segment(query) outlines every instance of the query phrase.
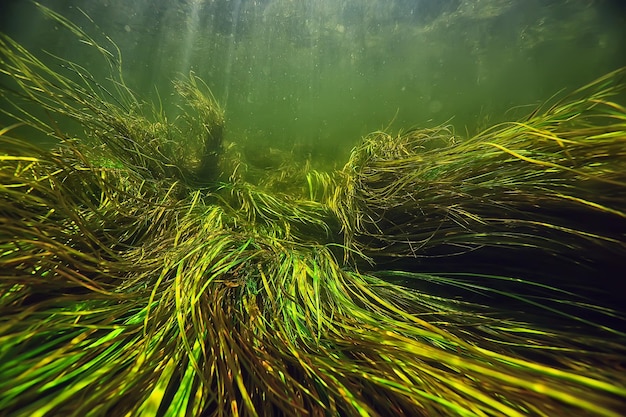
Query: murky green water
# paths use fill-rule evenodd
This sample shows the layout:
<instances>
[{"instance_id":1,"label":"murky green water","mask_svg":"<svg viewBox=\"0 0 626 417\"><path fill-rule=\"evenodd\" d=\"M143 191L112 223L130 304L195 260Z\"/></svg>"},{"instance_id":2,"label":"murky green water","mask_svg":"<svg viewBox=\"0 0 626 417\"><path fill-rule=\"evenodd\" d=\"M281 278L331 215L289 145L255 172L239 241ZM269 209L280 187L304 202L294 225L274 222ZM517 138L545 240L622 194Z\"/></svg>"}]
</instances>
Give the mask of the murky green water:
<instances>
[{"instance_id":1,"label":"murky green water","mask_svg":"<svg viewBox=\"0 0 626 417\"><path fill-rule=\"evenodd\" d=\"M576 87L626 63L626 11L619 1L515 0L169 0L50 0L41 2L68 17L90 33L108 35L121 49L127 85L151 101L159 98L169 114L177 114L170 80L191 70L207 82L227 110L227 140L268 149L290 149L342 163L351 147L365 134L374 130L429 126L450 121L459 132L471 131L502 119L519 116L562 89ZM27 1L3 1L1 30L33 50L46 50L82 64L97 78L106 78L106 72L94 51L40 16Z\"/></svg>"}]
</instances>

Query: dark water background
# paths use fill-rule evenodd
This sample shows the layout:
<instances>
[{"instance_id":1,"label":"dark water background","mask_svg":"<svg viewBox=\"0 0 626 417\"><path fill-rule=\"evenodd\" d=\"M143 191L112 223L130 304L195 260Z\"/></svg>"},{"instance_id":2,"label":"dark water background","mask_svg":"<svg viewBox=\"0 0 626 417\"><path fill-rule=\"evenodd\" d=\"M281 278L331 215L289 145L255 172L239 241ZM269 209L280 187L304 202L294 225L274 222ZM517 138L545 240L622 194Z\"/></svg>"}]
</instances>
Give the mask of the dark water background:
<instances>
[{"instance_id":1,"label":"dark water background","mask_svg":"<svg viewBox=\"0 0 626 417\"><path fill-rule=\"evenodd\" d=\"M450 120L460 134L522 115L560 90L575 88L626 63L626 8L621 1L595 0L136 0L44 0L40 2L65 16L105 43L102 32L110 37L122 51L125 81L137 94L151 101L159 97L168 113L176 115L176 99L172 94L171 80L192 70L207 82L227 112L227 140L265 149L298 149L320 159L341 164L362 135L375 130L433 126ZM33 5L27 0L3 0L0 9L0 29L35 52L45 50L82 64L99 79L107 76L101 59L55 23L42 17Z\"/></svg>"}]
</instances>

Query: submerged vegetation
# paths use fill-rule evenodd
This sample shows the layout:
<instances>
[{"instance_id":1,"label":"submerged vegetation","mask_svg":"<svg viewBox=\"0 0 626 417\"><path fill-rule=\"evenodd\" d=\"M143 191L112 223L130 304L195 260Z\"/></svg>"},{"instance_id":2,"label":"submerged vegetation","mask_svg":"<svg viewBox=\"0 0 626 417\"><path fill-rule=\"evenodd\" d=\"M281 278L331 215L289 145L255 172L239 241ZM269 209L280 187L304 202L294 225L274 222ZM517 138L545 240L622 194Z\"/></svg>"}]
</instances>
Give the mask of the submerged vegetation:
<instances>
[{"instance_id":1,"label":"submerged vegetation","mask_svg":"<svg viewBox=\"0 0 626 417\"><path fill-rule=\"evenodd\" d=\"M626 407L626 331L620 270L626 251L626 109L618 102L625 85L626 69L616 70L519 121L496 125L472 137L461 138L448 126L391 134L374 132L355 148L344 168L332 173L314 171L306 165L255 177L237 153L222 146L224 114L208 89L193 75L175 85L184 103L182 116L171 122L159 109L137 100L121 79L120 59L61 16L42 10L99 51L112 68L114 90L105 88L77 64L59 60L67 75L50 67L4 35L0 39L0 59L4 108L18 123L0 129L0 414L13 416L182 415L434 416L623 415ZM25 124L59 138L59 146L47 151L15 137ZM64 117L79 123L86 130L81 140L69 138L55 122Z\"/></svg>"}]
</instances>

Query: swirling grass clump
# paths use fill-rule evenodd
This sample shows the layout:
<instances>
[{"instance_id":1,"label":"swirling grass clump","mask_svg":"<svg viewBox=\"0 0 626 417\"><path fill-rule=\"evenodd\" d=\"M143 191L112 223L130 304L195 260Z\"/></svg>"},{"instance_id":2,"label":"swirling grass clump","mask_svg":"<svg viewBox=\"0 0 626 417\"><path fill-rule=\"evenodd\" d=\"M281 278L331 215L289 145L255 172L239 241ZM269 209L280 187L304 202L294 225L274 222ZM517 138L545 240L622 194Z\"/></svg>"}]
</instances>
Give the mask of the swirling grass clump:
<instances>
[{"instance_id":1,"label":"swirling grass clump","mask_svg":"<svg viewBox=\"0 0 626 417\"><path fill-rule=\"evenodd\" d=\"M335 173L295 172L293 181L302 180L301 192L284 193L246 181L220 148L224 113L200 81L192 77L177 84L187 112L184 120L171 121L134 97L118 77L116 92L106 90L75 64L69 66L78 79L58 74L5 36L0 43L0 73L9 79L5 92L15 105L14 118L62 140L54 150L43 150L15 137L21 126L0 129L0 414L15 416L209 416L389 416L487 416L623 415L626 398L624 315L611 301L621 297L603 284L619 274L600 280L595 271L609 271L625 256L626 113L617 101L626 69L613 72L522 121L495 126L464 140L447 127L408 131L395 137L380 131L362 140L343 169ZM79 122L85 130L84 140L70 140L59 128L33 115L23 101ZM47 9L43 9L87 43L90 37ZM106 51L103 57L117 69L119 58Z\"/></svg>"}]
</instances>

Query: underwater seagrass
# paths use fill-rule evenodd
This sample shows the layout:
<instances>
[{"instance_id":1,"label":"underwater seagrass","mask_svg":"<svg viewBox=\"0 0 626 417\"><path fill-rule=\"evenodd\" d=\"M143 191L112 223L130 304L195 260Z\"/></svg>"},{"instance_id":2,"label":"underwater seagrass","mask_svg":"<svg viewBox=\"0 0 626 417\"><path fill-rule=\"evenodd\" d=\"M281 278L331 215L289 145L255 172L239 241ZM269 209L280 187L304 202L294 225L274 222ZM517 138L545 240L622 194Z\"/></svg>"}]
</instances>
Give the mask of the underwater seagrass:
<instances>
[{"instance_id":1,"label":"underwater seagrass","mask_svg":"<svg viewBox=\"0 0 626 417\"><path fill-rule=\"evenodd\" d=\"M0 129L0 415L21 416L202 416L207 415L278 416L430 416L623 415L626 409L626 340L619 269L626 254L626 110L617 102L625 86L626 68L610 73L520 121L500 124L469 138L460 138L448 127L407 131L395 136L380 131L363 139L341 171L331 173L293 169L292 182L301 181L300 191L280 192L272 179L247 179L244 163L222 149L223 112L203 83L193 76L175 83L186 113L174 121L135 97L122 81L120 52L107 50L62 16L41 8L84 42L93 45L111 66L114 89L109 91L75 63L59 60L70 74L62 75L3 34L0 40L3 108L17 123ZM48 151L16 138L25 124L55 136L60 145ZM81 139L72 139L52 121L63 116L79 123L86 131ZM55 117L37 117L33 107Z\"/></svg>"}]
</instances>

